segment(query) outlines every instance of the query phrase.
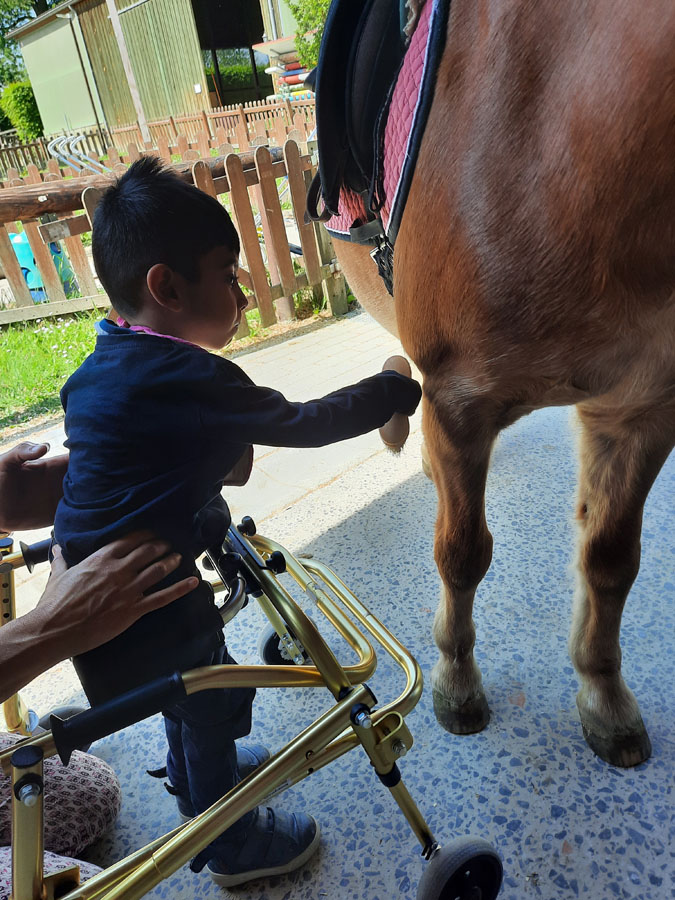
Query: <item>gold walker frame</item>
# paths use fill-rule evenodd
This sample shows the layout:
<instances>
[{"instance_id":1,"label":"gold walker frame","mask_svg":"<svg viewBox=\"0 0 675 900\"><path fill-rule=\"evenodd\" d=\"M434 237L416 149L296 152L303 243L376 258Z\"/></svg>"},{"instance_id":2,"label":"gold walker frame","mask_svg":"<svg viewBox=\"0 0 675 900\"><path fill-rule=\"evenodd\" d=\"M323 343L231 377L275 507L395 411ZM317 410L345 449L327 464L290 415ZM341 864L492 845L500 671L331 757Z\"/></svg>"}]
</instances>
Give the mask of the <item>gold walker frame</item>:
<instances>
[{"instance_id":1,"label":"gold walker frame","mask_svg":"<svg viewBox=\"0 0 675 900\"><path fill-rule=\"evenodd\" d=\"M165 696L150 698L150 707L139 716L137 707L124 722L106 720L106 704L62 722L52 717L54 731L30 737L0 754L0 765L13 779L12 834L13 900L40 900L61 897L73 900L137 900L195 856L247 811L361 745L410 825L425 858L433 861L421 882L418 897L440 898L439 885L458 891L448 896L490 899L498 896L502 862L487 842L464 838L450 847L452 863L448 881L446 847L442 851L400 777L397 762L414 744L404 717L418 703L423 687L422 673L415 659L328 566L312 559L299 560L275 542L256 534L252 520L246 518L238 528L231 527L222 549L239 555L240 585L258 585L262 593L256 598L292 659L302 660L302 647L313 664L203 667L170 677L171 686L192 694L206 689L236 687L326 687L335 698L332 707L206 811L79 885L79 871L71 869L43 877L42 760L59 752L65 763L77 745L113 732L168 705ZM291 575L315 610L325 616L356 653L359 661L350 666L342 666L312 621L276 577L284 569ZM373 642L390 655L404 673L404 688L396 699L379 707L365 682L375 672L377 662ZM25 564L24 551L5 555L0 567L13 594L13 570ZM433 868L443 871L435 887L422 884ZM231 592L223 610L234 604L234 589L217 580L213 587ZM23 707L18 699L7 702L20 720ZM455 889L453 880L461 876L461 885ZM209 554L218 571L217 558Z\"/></svg>"}]
</instances>

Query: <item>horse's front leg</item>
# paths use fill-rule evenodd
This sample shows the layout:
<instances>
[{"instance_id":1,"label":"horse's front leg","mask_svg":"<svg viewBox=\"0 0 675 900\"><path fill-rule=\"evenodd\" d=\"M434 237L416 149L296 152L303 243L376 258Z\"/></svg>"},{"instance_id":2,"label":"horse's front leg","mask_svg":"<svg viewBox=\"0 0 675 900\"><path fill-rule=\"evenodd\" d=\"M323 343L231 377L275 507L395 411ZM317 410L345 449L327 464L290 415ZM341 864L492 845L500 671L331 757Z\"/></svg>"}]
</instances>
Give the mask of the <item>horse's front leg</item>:
<instances>
[{"instance_id":1,"label":"horse's front leg","mask_svg":"<svg viewBox=\"0 0 675 900\"><path fill-rule=\"evenodd\" d=\"M473 655L475 636L472 612L475 591L490 565L493 541L486 524L484 505L485 486L490 454L496 431L487 424L490 420L479 405L466 400L459 381L426 378L425 383L424 414L424 430L430 462L439 502L435 539L435 558L443 583L441 601L434 621L434 636L441 654L432 674L433 703L438 722L446 729L457 734L477 732L484 728L489 718L489 711L482 686L481 675Z\"/></svg>"},{"instance_id":2,"label":"horse's front leg","mask_svg":"<svg viewBox=\"0 0 675 900\"><path fill-rule=\"evenodd\" d=\"M578 510L581 531L578 554L579 577L570 642L570 654L581 681L577 702L585 738L596 754L609 763L620 766L636 765L649 757L651 746L636 699L623 680L621 673L620 625L624 603L639 569L642 516L645 499L672 446L674 413L667 403L629 415L625 411L606 408L596 402L580 405L579 412L582 428L581 463Z\"/></svg>"}]
</instances>

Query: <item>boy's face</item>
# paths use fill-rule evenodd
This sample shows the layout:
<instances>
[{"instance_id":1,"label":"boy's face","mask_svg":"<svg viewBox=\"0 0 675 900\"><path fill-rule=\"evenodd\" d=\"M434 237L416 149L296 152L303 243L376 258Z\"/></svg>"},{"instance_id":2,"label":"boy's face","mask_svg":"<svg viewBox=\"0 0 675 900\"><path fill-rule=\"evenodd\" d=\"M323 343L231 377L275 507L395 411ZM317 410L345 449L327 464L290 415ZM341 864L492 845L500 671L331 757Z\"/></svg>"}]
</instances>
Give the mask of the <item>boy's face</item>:
<instances>
[{"instance_id":1,"label":"boy's face","mask_svg":"<svg viewBox=\"0 0 675 900\"><path fill-rule=\"evenodd\" d=\"M216 247L199 258L199 279L195 282L183 281L183 289L187 315L182 337L207 349L220 349L232 340L237 330L248 301L241 289L237 280L238 256L226 246Z\"/></svg>"}]
</instances>

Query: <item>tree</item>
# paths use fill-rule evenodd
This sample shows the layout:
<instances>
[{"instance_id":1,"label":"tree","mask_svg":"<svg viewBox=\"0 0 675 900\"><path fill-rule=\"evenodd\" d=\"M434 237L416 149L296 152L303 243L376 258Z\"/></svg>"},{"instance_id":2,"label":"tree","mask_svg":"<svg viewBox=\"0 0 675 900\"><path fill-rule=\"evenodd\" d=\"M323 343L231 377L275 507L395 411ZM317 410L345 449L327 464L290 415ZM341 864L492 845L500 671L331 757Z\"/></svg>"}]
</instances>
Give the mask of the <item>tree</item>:
<instances>
[{"instance_id":1,"label":"tree","mask_svg":"<svg viewBox=\"0 0 675 900\"><path fill-rule=\"evenodd\" d=\"M296 46L301 64L309 69L317 65L319 56L319 50L325 22L330 4L330 0L288 0L288 5L297 23Z\"/></svg>"},{"instance_id":2,"label":"tree","mask_svg":"<svg viewBox=\"0 0 675 900\"><path fill-rule=\"evenodd\" d=\"M12 82L25 79L26 74L19 48L16 42L6 37L7 32L12 30L27 22L32 18L45 12L52 6L56 5L57 0L0 0L0 86L4 86Z\"/></svg>"}]
</instances>

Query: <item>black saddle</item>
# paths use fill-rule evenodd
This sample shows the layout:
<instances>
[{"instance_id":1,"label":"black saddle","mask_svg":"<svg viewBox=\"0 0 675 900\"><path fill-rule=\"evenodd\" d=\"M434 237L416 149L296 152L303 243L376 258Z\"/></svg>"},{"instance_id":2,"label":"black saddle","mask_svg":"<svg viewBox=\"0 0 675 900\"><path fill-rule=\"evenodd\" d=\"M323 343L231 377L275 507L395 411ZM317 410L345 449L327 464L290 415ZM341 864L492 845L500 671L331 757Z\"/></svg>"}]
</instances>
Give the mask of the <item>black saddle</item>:
<instances>
[{"instance_id":1,"label":"black saddle","mask_svg":"<svg viewBox=\"0 0 675 900\"><path fill-rule=\"evenodd\" d=\"M371 218L381 209L384 199L378 187L381 132L380 124L384 121L390 93L405 52L405 0L333 0L326 20L315 78L319 170L309 190L307 205L310 218L324 221L337 213L341 187L346 187L361 195ZM351 239L368 241L370 235L362 234ZM320 200L324 203L322 211L318 208Z\"/></svg>"}]
</instances>

